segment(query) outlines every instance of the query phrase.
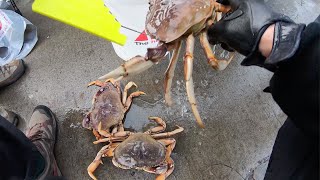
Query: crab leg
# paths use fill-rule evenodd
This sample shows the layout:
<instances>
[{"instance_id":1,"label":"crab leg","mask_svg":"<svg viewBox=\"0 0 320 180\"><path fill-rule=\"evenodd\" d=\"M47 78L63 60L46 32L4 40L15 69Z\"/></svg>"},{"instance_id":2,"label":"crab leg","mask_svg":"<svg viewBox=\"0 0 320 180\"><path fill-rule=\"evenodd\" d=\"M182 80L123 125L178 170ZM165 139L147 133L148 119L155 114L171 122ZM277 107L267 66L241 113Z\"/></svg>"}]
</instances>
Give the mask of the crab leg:
<instances>
[{"instance_id":1,"label":"crab leg","mask_svg":"<svg viewBox=\"0 0 320 180\"><path fill-rule=\"evenodd\" d=\"M198 110L194 92L194 88L192 75L193 67L193 61L194 41L195 38L194 38L193 34L190 34L187 39L186 42L186 52L184 58L184 73L186 84L186 88L187 94L191 108L198 124L201 128L204 128L204 125L202 121Z\"/></svg>"},{"instance_id":2,"label":"crab leg","mask_svg":"<svg viewBox=\"0 0 320 180\"><path fill-rule=\"evenodd\" d=\"M132 93L131 93L127 99L124 105L125 112L129 109L132 103L132 100L133 98L141 95L145 95L145 93L141 91L137 91Z\"/></svg>"},{"instance_id":3,"label":"crab leg","mask_svg":"<svg viewBox=\"0 0 320 180\"><path fill-rule=\"evenodd\" d=\"M124 126L122 122L121 122L118 127L118 132L120 132L124 131Z\"/></svg>"},{"instance_id":4,"label":"crab leg","mask_svg":"<svg viewBox=\"0 0 320 180\"><path fill-rule=\"evenodd\" d=\"M166 178L169 176L170 176L170 173L171 175L174 169L174 162L170 156L169 160L167 160L168 165L168 169L166 173L164 174ZM161 178L162 178L160 174L159 176L155 179L158 180L158 177Z\"/></svg>"},{"instance_id":5,"label":"crab leg","mask_svg":"<svg viewBox=\"0 0 320 180\"><path fill-rule=\"evenodd\" d=\"M96 141L93 142L93 144L97 144L105 142L106 142L123 141L125 138L132 134L132 132L128 131L124 131L124 128L122 123L121 123L118 128L118 129L119 130L114 133L110 134L109 132L108 136L109 134L108 138L106 135L107 138L101 138ZM100 123L99 126L100 128Z\"/></svg>"},{"instance_id":6,"label":"crab leg","mask_svg":"<svg viewBox=\"0 0 320 180\"><path fill-rule=\"evenodd\" d=\"M102 147L101 149L97 154L93 162L88 166L87 170L89 175L92 179L97 180L93 173L95 173L94 172L100 164L103 164L101 160L102 157L111 157L113 156L113 152L115 148L120 144L118 143L112 143Z\"/></svg>"},{"instance_id":7,"label":"crab leg","mask_svg":"<svg viewBox=\"0 0 320 180\"><path fill-rule=\"evenodd\" d=\"M93 131L93 133L97 140L101 139L101 135L97 132L99 131L96 131L94 128Z\"/></svg>"},{"instance_id":8,"label":"crab leg","mask_svg":"<svg viewBox=\"0 0 320 180\"><path fill-rule=\"evenodd\" d=\"M113 133L110 133L104 130L102 130L102 125L101 121L98 125L98 130L99 134L107 138L115 138L113 137L117 138L129 136L131 134L133 134L129 131L121 131Z\"/></svg>"},{"instance_id":9,"label":"crab leg","mask_svg":"<svg viewBox=\"0 0 320 180\"><path fill-rule=\"evenodd\" d=\"M169 160L171 153L173 150L176 144L176 140L173 138L165 138L167 139L162 139L156 140L159 142L166 146L167 146L167 152L171 152L166 154L166 159ZM168 151L169 150L171 151Z\"/></svg>"},{"instance_id":10,"label":"crab leg","mask_svg":"<svg viewBox=\"0 0 320 180\"><path fill-rule=\"evenodd\" d=\"M165 80L164 84L165 92L165 101L169 106L172 105L171 90L172 82L173 76L174 78L174 73L176 66L179 55L181 48L181 41L178 41L174 46L173 54L170 60L170 63L167 70L165 74Z\"/></svg>"},{"instance_id":11,"label":"crab leg","mask_svg":"<svg viewBox=\"0 0 320 180\"><path fill-rule=\"evenodd\" d=\"M87 86L88 87L95 85L101 87L105 84L101 81L98 80L90 82Z\"/></svg>"},{"instance_id":12,"label":"crab leg","mask_svg":"<svg viewBox=\"0 0 320 180\"><path fill-rule=\"evenodd\" d=\"M101 121L98 125L98 130L99 134L107 138L107 139L110 138L110 139L113 138L118 138L120 139L122 137L126 137L130 135L131 134L133 133L129 131L122 131L116 132L111 134L111 133L104 130L102 130L102 125ZM98 143L104 140L106 140L105 138L94 142L94 144Z\"/></svg>"},{"instance_id":13,"label":"crab leg","mask_svg":"<svg viewBox=\"0 0 320 180\"><path fill-rule=\"evenodd\" d=\"M108 150L109 151L107 151L101 156L104 157L112 157L114 155L114 151L120 143L113 143L109 144L110 146Z\"/></svg>"},{"instance_id":14,"label":"crab leg","mask_svg":"<svg viewBox=\"0 0 320 180\"><path fill-rule=\"evenodd\" d=\"M107 142L120 142L124 140L125 140L126 137L110 137L108 138L99 139L99 140L93 142L93 144L97 144Z\"/></svg>"},{"instance_id":15,"label":"crab leg","mask_svg":"<svg viewBox=\"0 0 320 180\"><path fill-rule=\"evenodd\" d=\"M117 132L118 132L118 127L114 127L111 132L111 134L113 134Z\"/></svg>"},{"instance_id":16,"label":"crab leg","mask_svg":"<svg viewBox=\"0 0 320 180\"><path fill-rule=\"evenodd\" d=\"M166 179L173 171L174 169L174 163L170 156L171 156L171 154L176 144L176 143L175 139L171 138L173 139L169 139L165 140L166 143L170 143L169 144L167 148L166 156L166 160L168 164L168 169L166 173L165 174Z\"/></svg>"},{"instance_id":17,"label":"crab leg","mask_svg":"<svg viewBox=\"0 0 320 180\"><path fill-rule=\"evenodd\" d=\"M114 79L110 78L110 79L105 80L105 82L104 82L98 80L90 82L87 86L89 87L90 86L95 85L100 87L104 86L105 83L110 82L114 85L116 84L116 81Z\"/></svg>"},{"instance_id":18,"label":"crab leg","mask_svg":"<svg viewBox=\"0 0 320 180\"><path fill-rule=\"evenodd\" d=\"M112 134L112 137L118 138L130 136L130 135L134 133L131 132L129 131L120 131L122 132L117 132L114 134Z\"/></svg>"},{"instance_id":19,"label":"crab leg","mask_svg":"<svg viewBox=\"0 0 320 180\"><path fill-rule=\"evenodd\" d=\"M103 76L99 77L100 80L112 78L119 79L126 77L130 75L131 76L137 74L146 70L151 67L154 63L153 61L148 60L144 57L140 56L137 56L133 58L122 64L121 66L114 70Z\"/></svg>"},{"instance_id":20,"label":"crab leg","mask_svg":"<svg viewBox=\"0 0 320 180\"><path fill-rule=\"evenodd\" d=\"M208 60L208 62L214 69L219 70L224 70L229 64L233 58L234 57L234 53L233 52L228 60L217 60L215 57L214 53L213 53L210 45L208 41L207 34L206 32L202 32L200 35L200 42L207 58Z\"/></svg>"},{"instance_id":21,"label":"crab leg","mask_svg":"<svg viewBox=\"0 0 320 180\"><path fill-rule=\"evenodd\" d=\"M164 138L172 136L181 132L185 129L179 126L177 126L178 128L174 130L175 131L161 133L157 134L153 134L151 135L152 137L157 139L160 138Z\"/></svg>"},{"instance_id":22,"label":"crab leg","mask_svg":"<svg viewBox=\"0 0 320 180\"><path fill-rule=\"evenodd\" d=\"M161 118L157 117L149 117L149 120L155 121L158 125L158 126L148 130L149 131L144 132L147 134L156 133L164 131L166 129L166 125L165 120L164 122Z\"/></svg>"},{"instance_id":23,"label":"crab leg","mask_svg":"<svg viewBox=\"0 0 320 180\"><path fill-rule=\"evenodd\" d=\"M122 103L125 104L127 97L127 93L129 89L133 86L137 87L137 86L134 82L130 82L125 86L123 94Z\"/></svg>"},{"instance_id":24,"label":"crab leg","mask_svg":"<svg viewBox=\"0 0 320 180\"><path fill-rule=\"evenodd\" d=\"M117 81L128 76L132 76L140 73L150 68L150 67L164 58L167 52L171 48L170 45L164 44L158 44L158 46L154 48L148 48L146 55L146 57L138 56L132 58L126 62L116 69L101 77L98 79L104 79L115 78Z\"/></svg>"},{"instance_id":25,"label":"crab leg","mask_svg":"<svg viewBox=\"0 0 320 180\"><path fill-rule=\"evenodd\" d=\"M162 139L157 141L166 146L166 157L165 155L166 164L162 164L156 167L152 167L144 168L143 170L150 173L158 174L158 177L157 175L156 180L164 180L173 172L174 168L174 162L170 156L174 148L176 143L175 139L171 138L167 138L169 139ZM166 170L165 171L165 172L162 171Z\"/></svg>"},{"instance_id":26,"label":"crab leg","mask_svg":"<svg viewBox=\"0 0 320 180\"><path fill-rule=\"evenodd\" d=\"M105 137L110 137L111 136L110 132L103 130L102 129L102 124L100 121L98 125L98 130L99 134Z\"/></svg>"},{"instance_id":27,"label":"crab leg","mask_svg":"<svg viewBox=\"0 0 320 180\"><path fill-rule=\"evenodd\" d=\"M97 154L93 162L88 166L87 170L89 175L92 179L96 180L98 179L94 176L93 172L94 174L94 172L101 163L102 165L102 163L101 159L104 154L110 149L108 149L110 145L110 144L107 145L102 147L100 151Z\"/></svg>"},{"instance_id":28,"label":"crab leg","mask_svg":"<svg viewBox=\"0 0 320 180\"><path fill-rule=\"evenodd\" d=\"M174 168L174 162L171 157L170 157L173 150L176 144L176 140L173 138L167 138L169 139L164 139L158 140L158 141L166 146L166 160L168 167L167 171L163 174L158 175L156 178L156 180L164 180L166 178L173 172Z\"/></svg>"}]
</instances>

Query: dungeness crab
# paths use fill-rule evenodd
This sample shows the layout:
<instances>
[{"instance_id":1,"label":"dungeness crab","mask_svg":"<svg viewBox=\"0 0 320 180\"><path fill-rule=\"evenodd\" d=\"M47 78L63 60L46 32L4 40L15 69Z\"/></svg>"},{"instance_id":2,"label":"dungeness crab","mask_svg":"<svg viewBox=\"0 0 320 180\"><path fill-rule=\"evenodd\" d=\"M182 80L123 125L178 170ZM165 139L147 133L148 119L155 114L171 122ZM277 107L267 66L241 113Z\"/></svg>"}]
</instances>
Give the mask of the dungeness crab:
<instances>
[{"instance_id":1,"label":"dungeness crab","mask_svg":"<svg viewBox=\"0 0 320 180\"><path fill-rule=\"evenodd\" d=\"M175 146L176 142L175 138L168 138L171 136L178 133L182 132L184 129L178 126L178 128L173 131L169 132L162 132L166 129L166 124L161 118L157 117L149 117L149 119L154 121L159 125L143 133L135 133L128 131L123 130L123 129L113 133L111 137L98 140L94 142L95 144L105 142L109 143L103 147L97 154L94 160L88 167L88 173L90 177L96 180L96 178L93 173L100 164L102 164L101 157L113 157L112 161L115 166L124 169L136 169L143 170L147 172L157 174L156 180L163 180L167 177L173 172L174 168L174 163L170 156Z\"/></svg>"},{"instance_id":2,"label":"dungeness crab","mask_svg":"<svg viewBox=\"0 0 320 180\"><path fill-rule=\"evenodd\" d=\"M104 82L99 81L95 81L89 84L89 86L96 85L101 87L98 92L94 96L92 104L93 104L91 111L87 114L82 123L83 127L92 130L97 139L101 139L101 135L105 137L110 137L112 132L114 132L123 129L123 119L126 112L129 109L132 102L132 98L141 95L145 92L138 91L134 92L127 97L127 92L132 86L136 86L136 84L132 82L127 83L122 93L120 86L120 82L115 82L112 78Z\"/></svg>"},{"instance_id":3,"label":"dungeness crab","mask_svg":"<svg viewBox=\"0 0 320 180\"><path fill-rule=\"evenodd\" d=\"M147 53L145 57L137 56L126 62L116 69L98 79L104 79L113 78L119 80L127 76L131 76L142 72L163 59L167 52L173 50L173 54L169 65L165 75L165 99L168 105L172 104L170 88L171 90L172 81L182 41L186 40L186 51L184 57L184 75L186 83L186 88L189 101L196 120L200 127L204 127L204 126L199 113L194 93L194 88L192 76L193 66L193 54L194 50L195 36L199 36L201 44L209 63L214 69L221 70L225 69L233 57L233 53L228 60L217 60L209 44L206 32L207 32L207 28L218 20L218 15L222 12L228 12L230 8L222 5L213 0L150 0L149 3L150 4L145 26L147 34L160 41L157 47L148 49Z\"/></svg>"}]
</instances>

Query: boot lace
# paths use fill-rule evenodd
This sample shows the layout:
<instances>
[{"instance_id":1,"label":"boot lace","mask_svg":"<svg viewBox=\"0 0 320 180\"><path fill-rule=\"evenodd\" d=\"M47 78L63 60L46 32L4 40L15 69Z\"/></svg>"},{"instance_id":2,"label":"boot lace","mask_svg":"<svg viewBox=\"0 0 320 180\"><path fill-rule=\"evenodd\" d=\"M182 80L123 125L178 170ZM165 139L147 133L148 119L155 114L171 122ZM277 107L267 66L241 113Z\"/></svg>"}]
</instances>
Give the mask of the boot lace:
<instances>
[{"instance_id":1,"label":"boot lace","mask_svg":"<svg viewBox=\"0 0 320 180\"><path fill-rule=\"evenodd\" d=\"M36 124L32 127L29 129L28 134L29 135L27 135L29 139L33 142L39 140L53 141L48 137L45 135L47 135L44 130L44 129L48 129L49 128L45 125L47 124L42 123L38 123Z\"/></svg>"}]
</instances>

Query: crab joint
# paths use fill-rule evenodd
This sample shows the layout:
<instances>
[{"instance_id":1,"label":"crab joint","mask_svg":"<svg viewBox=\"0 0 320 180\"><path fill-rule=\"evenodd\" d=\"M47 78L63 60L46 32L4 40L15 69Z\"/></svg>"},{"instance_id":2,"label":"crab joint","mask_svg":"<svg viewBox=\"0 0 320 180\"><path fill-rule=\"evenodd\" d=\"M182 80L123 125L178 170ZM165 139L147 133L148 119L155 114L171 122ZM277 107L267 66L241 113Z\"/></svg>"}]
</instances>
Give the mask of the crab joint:
<instances>
[{"instance_id":1,"label":"crab joint","mask_svg":"<svg viewBox=\"0 0 320 180\"><path fill-rule=\"evenodd\" d=\"M134 75L144 71L152 66L154 63L151 61L146 60L146 58L141 56L137 56L133 58L124 63L116 69L105 75L100 77L99 80L108 79L112 78L117 79L125 77Z\"/></svg>"}]
</instances>

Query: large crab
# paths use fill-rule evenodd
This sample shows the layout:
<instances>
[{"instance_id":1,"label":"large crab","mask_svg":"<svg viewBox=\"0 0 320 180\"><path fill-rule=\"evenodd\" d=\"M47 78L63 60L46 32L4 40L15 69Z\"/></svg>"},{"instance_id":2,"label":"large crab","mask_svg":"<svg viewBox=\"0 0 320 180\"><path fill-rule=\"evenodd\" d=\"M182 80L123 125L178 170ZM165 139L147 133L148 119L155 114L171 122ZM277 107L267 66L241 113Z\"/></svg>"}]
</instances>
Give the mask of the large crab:
<instances>
[{"instance_id":1,"label":"large crab","mask_svg":"<svg viewBox=\"0 0 320 180\"><path fill-rule=\"evenodd\" d=\"M224 70L233 58L233 53L228 60L217 60L208 41L207 34L207 28L219 19L218 16L222 12L228 12L230 8L228 6L224 6L212 0L150 0L150 5L146 20L146 31L150 36L160 41L156 48L149 48L145 57L137 56L126 62L116 69L98 79L103 79L114 78L118 80L130 75L134 75L143 71L149 68L154 64L163 59L167 52L173 50L173 54L170 61L168 68L165 74L165 100L168 105L172 105L171 94L170 90L175 69L181 46L181 42L186 40L186 51L184 57L184 73L188 98L194 115L199 126L203 128L204 126L199 113L194 93L194 88L192 76L193 66L193 54L194 50L195 36L199 36L201 44L209 63L215 70Z\"/></svg>"},{"instance_id":2,"label":"large crab","mask_svg":"<svg viewBox=\"0 0 320 180\"><path fill-rule=\"evenodd\" d=\"M95 95L92 102L93 105L91 111L87 114L82 123L83 127L92 130L97 139L101 139L101 135L105 137L111 136L111 133L119 129L123 129L123 119L130 106L132 102L132 98L141 95L145 93L141 91L132 92L127 98L128 91L132 86L136 86L136 83L130 82L127 84L122 92L119 82L115 82L113 79L109 79L104 82L98 81L94 81L89 84L89 86L96 85L101 87Z\"/></svg>"},{"instance_id":3,"label":"large crab","mask_svg":"<svg viewBox=\"0 0 320 180\"><path fill-rule=\"evenodd\" d=\"M102 164L101 157L113 157L112 161L115 166L124 169L134 169L143 170L147 172L157 174L156 180L163 180L167 177L173 172L174 168L174 163L170 156L175 146L176 142L175 138L168 138L171 136L178 133L182 132L184 129L178 126L178 128L173 131L169 132L162 132L166 129L166 124L161 118L157 117L149 117L149 119L155 121L159 126L154 127L143 133L135 133L121 129L113 133L111 137L106 138L93 142L96 144L104 142L109 143L102 148L97 154L93 162L87 168L89 176L93 179L97 179L93 173L101 163Z\"/></svg>"}]
</instances>

